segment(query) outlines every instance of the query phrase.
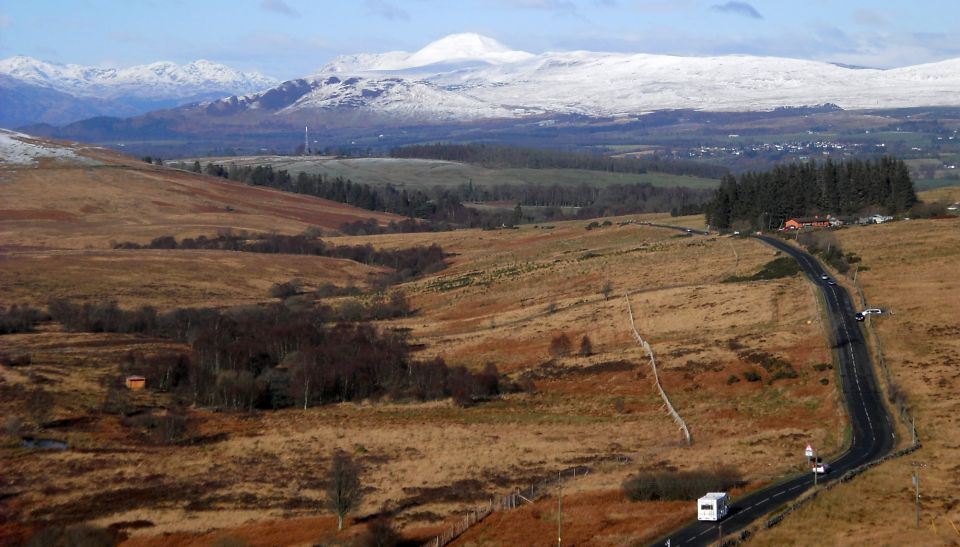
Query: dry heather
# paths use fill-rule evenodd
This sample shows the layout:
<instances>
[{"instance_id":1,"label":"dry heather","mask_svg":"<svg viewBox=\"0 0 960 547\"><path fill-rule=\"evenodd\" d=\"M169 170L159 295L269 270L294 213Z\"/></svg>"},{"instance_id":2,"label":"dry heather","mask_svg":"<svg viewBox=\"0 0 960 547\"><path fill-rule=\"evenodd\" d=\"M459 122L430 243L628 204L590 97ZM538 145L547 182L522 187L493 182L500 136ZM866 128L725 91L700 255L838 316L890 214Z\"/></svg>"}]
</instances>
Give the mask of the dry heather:
<instances>
[{"instance_id":1,"label":"dry heather","mask_svg":"<svg viewBox=\"0 0 960 547\"><path fill-rule=\"evenodd\" d=\"M758 545L816 544L953 545L960 543L960 494L957 490L957 478L960 474L957 418L960 407L960 278L955 271L960 261L960 218L901 222L839 231L837 235L845 251L860 254L864 266L858 275L869 306L887 309L890 313L869 320L880 337L886 361L898 386L906 393L917 421L923 447L908 457L886 463L849 484L834 489L778 527L757 537ZM922 515L919 530L914 523L914 488L910 480L914 463L921 463Z\"/></svg>"},{"instance_id":2,"label":"dry heather","mask_svg":"<svg viewBox=\"0 0 960 547\"><path fill-rule=\"evenodd\" d=\"M933 202L942 201L951 203L960 202L960 186L949 186L928 190L919 194L920 199L925 202Z\"/></svg>"},{"instance_id":3,"label":"dry heather","mask_svg":"<svg viewBox=\"0 0 960 547\"><path fill-rule=\"evenodd\" d=\"M532 382L536 390L463 409L446 402L417 404L378 402L232 416L198 409L191 413L198 443L180 446L144 446L143 430L97 412L129 349L150 350L158 341L113 335L66 335L57 331L0 337L0 351L30 352L35 363L28 368L3 368L2 385L16 395L18 386L45 385L57 398L53 419L81 419L85 425L48 431L69 440L74 449L54 454L4 448L21 521L84 520L122 528L141 545L160 534L208 532L254 540L268 528L294 542L302 518L319 514L326 463L336 448L353 453L362 464L369 493L359 515L369 515L387 506L410 537L428 537L457 513L488 501L490 497L550 476L564 468L586 464L593 472L565 486L572 537L610 545L651 538L694 513L690 505L624 502L618 486L632 471L653 468L710 468L722 462L739 468L753 487L799 469L802 446L812 441L826 453L840 449L845 423L830 372L813 366L831 360L813 293L802 278L725 285L719 282L733 273L746 274L775 257L771 249L754 241L680 234L616 220L611 226L586 231L584 221L491 232L474 231L372 237L361 240L385 247L437 242L453 254L451 268L405 287L418 314L383 326L409 328L423 358L434 356L476 368L492 361L518 383ZM660 406L646 361L628 330L624 293L630 294L640 330L657 352L664 384L694 434L695 444L689 448ZM472 532L485 544L511 544L532 519L549 528L549 502L520 511L498 515ZM130 292L130 301L166 307L197 297L189 271L183 271L183 291ZM775 378L748 355L761 351L779 358L796 372L796 378ZM573 355L550 355L550 340L563 332L573 341ZM593 341L593 355L575 355L584 334ZM143 255L174 262L183 253L152 251ZM34 286L37 291L56 291L60 280ZM747 382L744 371L759 372L762 381ZM18 414L14 396L2 411ZM200 537L175 536L186 545ZM241 300L242 286L229 293ZM317 530L310 542L328 533ZM238 263L236 276L249 265Z\"/></svg>"},{"instance_id":4,"label":"dry heather","mask_svg":"<svg viewBox=\"0 0 960 547\"><path fill-rule=\"evenodd\" d=\"M382 272L383 268L366 266L350 260L311 256L281 255L199 250L14 250L0 256L0 286L6 288L0 296L0 305L23 304L42 306L51 298L64 298L84 302L117 301L122 307L135 307L148 304L164 309L180 307L219 307L264 302L272 284L301 279L305 291L325 284L365 286L372 277Z\"/></svg>"},{"instance_id":5,"label":"dry heather","mask_svg":"<svg viewBox=\"0 0 960 547\"><path fill-rule=\"evenodd\" d=\"M163 340L117 334L69 334L52 325L37 333L0 336L0 353L31 355L30 365L0 366L0 414L21 420L22 430L70 442L69 451L35 451L20 447L16 437L4 437L0 541L16 542L46 523L87 521L121 530L140 546L151 542L208 543L234 536L255 543L306 543L330 540L330 522L321 509L327 463L336 448L348 451L360 461L368 493L358 517L390 509L409 538L427 538L459 513L571 466L587 465L592 473L565 486L572 537L604 544L646 540L693 514L692 506L623 502L619 484L636 470L710 468L721 462L739 468L752 488L799 469L802 445L813 441L824 454L841 449L845 424L831 370L814 366L831 360L813 291L802 278L723 285L726 276L752 273L776 255L756 241L683 234L612 218L612 224L588 231L583 221L501 230L343 238L336 241L395 248L435 242L451 253L449 269L403 286L418 314L380 326L409 329L419 358L442 356L448 363L477 369L492 361L516 383L534 388L463 409L447 401L417 404L390 400L246 414L191 408L189 442L159 445L149 415L160 417L171 396L147 391L118 402L115 386L131 351L190 350ZM291 233L373 215L317 200L139 165L121 166L104 151L102 166L3 169L0 188L1 303L44 303L48 298L113 299L126 306L230 305L264 301L270 284L299 276L310 286L329 281L362 285L373 269L325 258L204 251L106 250L111 240L145 241L160 235L211 235L221 228ZM689 448L662 409L646 360L629 333L624 294L629 294L640 330L658 354L664 386L689 424L696 443ZM514 544L516 530L549 526L549 502L498 516L473 531L485 544ZM573 341L570 354L550 353L551 341L563 333ZM145 412L125 419L101 410L134 404ZM703 218L649 217L698 228ZM577 354L583 336L593 341L591 355ZM747 371L760 374L761 381L747 382ZM768 371L760 362L779 363Z\"/></svg>"},{"instance_id":6,"label":"dry heather","mask_svg":"<svg viewBox=\"0 0 960 547\"><path fill-rule=\"evenodd\" d=\"M108 247L111 241L130 241L145 243L158 236L172 235L178 238L216 235L218 231L229 229L256 232L300 233L312 226L333 232L344 222L373 218L386 222L401 218L394 215L361 210L326 200L228 181L150 165L126 158L95 166L59 166L55 168L0 168L0 248L12 246L37 246L75 249Z\"/></svg>"}]
</instances>

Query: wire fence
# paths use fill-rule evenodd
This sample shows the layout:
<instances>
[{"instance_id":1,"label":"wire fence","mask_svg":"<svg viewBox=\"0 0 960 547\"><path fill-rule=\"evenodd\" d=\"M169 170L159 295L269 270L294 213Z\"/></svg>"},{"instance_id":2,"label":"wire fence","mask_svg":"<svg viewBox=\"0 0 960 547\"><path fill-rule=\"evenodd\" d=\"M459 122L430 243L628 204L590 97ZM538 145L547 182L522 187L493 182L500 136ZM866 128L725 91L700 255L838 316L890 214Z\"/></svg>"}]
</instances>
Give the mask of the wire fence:
<instances>
[{"instance_id":1,"label":"wire fence","mask_svg":"<svg viewBox=\"0 0 960 547\"><path fill-rule=\"evenodd\" d=\"M629 316L631 329L635 338L647 354L649 358L655 381L655 385L669 413L684 435L688 445L692 443L692 437L685 421L675 409L664 390L660 381L654 354L649 343L643 340L636 328L631 304L628 295L624 295L626 302Z\"/></svg>"},{"instance_id":2,"label":"wire fence","mask_svg":"<svg viewBox=\"0 0 960 547\"><path fill-rule=\"evenodd\" d=\"M888 389L887 395L890 403L895 409L902 423L911 432L913 445L919 445L919 435L916 429L916 421L909 410L909 403L904 392L894 378L886 361L881 338L873 323L873 314L866 316L865 320L866 326L865 330L870 338L877 357L878 364ZM861 302L863 309L867 309L867 303L863 289L859 281L854 280L854 284Z\"/></svg>"},{"instance_id":3,"label":"wire fence","mask_svg":"<svg viewBox=\"0 0 960 547\"><path fill-rule=\"evenodd\" d=\"M449 544L472 527L496 511L508 511L536 501L555 489L564 482L575 478L587 476L592 470L585 466L575 466L558 472L557 475L541 479L522 489L518 488L506 494L491 499L489 503L482 506L475 507L442 533L424 543L422 547L441 547Z\"/></svg>"}]
</instances>

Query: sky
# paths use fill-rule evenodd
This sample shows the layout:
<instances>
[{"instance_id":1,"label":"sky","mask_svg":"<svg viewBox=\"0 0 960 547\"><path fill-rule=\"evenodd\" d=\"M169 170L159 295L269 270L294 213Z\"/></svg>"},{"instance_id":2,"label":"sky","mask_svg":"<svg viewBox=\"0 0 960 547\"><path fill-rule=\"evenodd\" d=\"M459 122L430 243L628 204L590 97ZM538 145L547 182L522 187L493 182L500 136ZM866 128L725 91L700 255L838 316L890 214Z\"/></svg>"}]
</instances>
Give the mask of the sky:
<instances>
[{"instance_id":1,"label":"sky","mask_svg":"<svg viewBox=\"0 0 960 547\"><path fill-rule=\"evenodd\" d=\"M654 0L0 0L0 59L20 54L58 63L111 67L123 67L159 61L187 62L206 59L285 80L312 74L340 54L385 52L393 50L416 51L432 41L452 33L473 32L494 38L512 49L532 52L582 50L704 56L736 54L788 57L881 68L912 65L960 57L960 25L956 25L956 0L806 0L802 1Z\"/></svg>"}]
</instances>

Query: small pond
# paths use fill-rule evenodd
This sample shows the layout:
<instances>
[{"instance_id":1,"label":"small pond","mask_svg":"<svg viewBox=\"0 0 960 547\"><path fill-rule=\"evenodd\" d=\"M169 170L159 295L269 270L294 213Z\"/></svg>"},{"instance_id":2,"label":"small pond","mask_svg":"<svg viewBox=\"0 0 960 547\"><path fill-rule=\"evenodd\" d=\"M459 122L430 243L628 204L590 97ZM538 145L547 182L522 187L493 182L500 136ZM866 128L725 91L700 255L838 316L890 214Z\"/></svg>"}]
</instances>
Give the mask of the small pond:
<instances>
[{"instance_id":1,"label":"small pond","mask_svg":"<svg viewBox=\"0 0 960 547\"><path fill-rule=\"evenodd\" d=\"M68 443L64 441L49 439L38 439L30 437L24 437L22 440L22 446L28 448L51 450L66 450L68 447Z\"/></svg>"}]
</instances>

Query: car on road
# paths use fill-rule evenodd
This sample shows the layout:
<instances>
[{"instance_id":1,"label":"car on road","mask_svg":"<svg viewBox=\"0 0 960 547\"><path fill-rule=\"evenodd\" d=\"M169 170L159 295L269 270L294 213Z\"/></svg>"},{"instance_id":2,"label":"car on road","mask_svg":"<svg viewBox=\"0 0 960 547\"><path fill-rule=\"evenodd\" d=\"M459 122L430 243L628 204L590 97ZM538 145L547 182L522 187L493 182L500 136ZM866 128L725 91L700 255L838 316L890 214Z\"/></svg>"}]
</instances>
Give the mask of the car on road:
<instances>
[{"instance_id":1,"label":"car on road","mask_svg":"<svg viewBox=\"0 0 960 547\"><path fill-rule=\"evenodd\" d=\"M883 312L883 310L878 308L873 308L869 309L866 309L862 311L855 314L855 319L859 321L863 321L867 315L881 315Z\"/></svg>"},{"instance_id":2,"label":"car on road","mask_svg":"<svg viewBox=\"0 0 960 547\"><path fill-rule=\"evenodd\" d=\"M813 466L812 471L817 474L826 474L830 472L830 468L829 464L825 463L818 463Z\"/></svg>"},{"instance_id":3,"label":"car on road","mask_svg":"<svg viewBox=\"0 0 960 547\"><path fill-rule=\"evenodd\" d=\"M825 281L827 281L827 284L832 286L836 285L836 281L831 278L829 278Z\"/></svg>"},{"instance_id":4,"label":"car on road","mask_svg":"<svg viewBox=\"0 0 960 547\"><path fill-rule=\"evenodd\" d=\"M820 276L821 279L825 281L830 279L829 275L826 273L822 273Z\"/></svg>"}]
</instances>

